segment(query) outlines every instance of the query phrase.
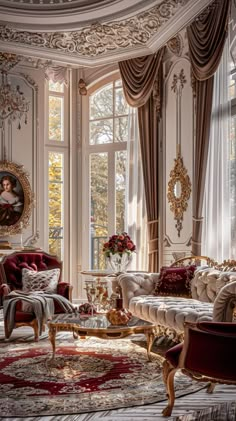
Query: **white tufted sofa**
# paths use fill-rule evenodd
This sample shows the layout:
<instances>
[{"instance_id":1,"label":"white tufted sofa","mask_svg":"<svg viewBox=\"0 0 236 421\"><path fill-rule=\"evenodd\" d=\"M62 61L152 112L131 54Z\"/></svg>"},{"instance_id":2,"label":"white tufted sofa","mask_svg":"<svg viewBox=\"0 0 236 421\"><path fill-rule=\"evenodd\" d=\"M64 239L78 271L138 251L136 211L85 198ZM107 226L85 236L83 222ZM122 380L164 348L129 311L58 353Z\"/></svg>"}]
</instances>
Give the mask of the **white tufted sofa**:
<instances>
[{"instance_id":1,"label":"white tufted sofa","mask_svg":"<svg viewBox=\"0 0 236 421\"><path fill-rule=\"evenodd\" d=\"M236 304L236 272L224 272L211 268L204 268L197 269L191 284L191 290L192 298L185 298L173 296L153 296L155 284L159 278L159 273L130 273L120 274L117 279L117 283L121 287L124 307L130 310L134 316L138 317L156 324L162 334L170 335L174 340L182 340L185 322L212 321L232 321L234 308Z\"/></svg>"}]
</instances>

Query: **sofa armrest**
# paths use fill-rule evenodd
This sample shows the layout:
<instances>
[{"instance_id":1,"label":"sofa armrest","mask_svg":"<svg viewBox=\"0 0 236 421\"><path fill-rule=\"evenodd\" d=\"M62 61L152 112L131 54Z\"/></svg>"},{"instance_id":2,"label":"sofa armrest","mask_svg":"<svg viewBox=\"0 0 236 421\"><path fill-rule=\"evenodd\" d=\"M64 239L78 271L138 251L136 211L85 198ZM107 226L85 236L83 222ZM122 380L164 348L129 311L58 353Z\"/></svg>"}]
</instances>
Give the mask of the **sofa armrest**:
<instances>
[{"instance_id":1,"label":"sofa armrest","mask_svg":"<svg viewBox=\"0 0 236 421\"><path fill-rule=\"evenodd\" d=\"M236 307L236 280L225 285L219 292L214 302L213 311L213 321L216 322L232 322L233 318L234 310Z\"/></svg>"},{"instance_id":2,"label":"sofa armrest","mask_svg":"<svg viewBox=\"0 0 236 421\"><path fill-rule=\"evenodd\" d=\"M198 322L197 324L197 328L202 331L220 336L227 336L236 335L236 324L231 322L212 322L204 321L202 322Z\"/></svg>"},{"instance_id":3,"label":"sofa armrest","mask_svg":"<svg viewBox=\"0 0 236 421\"><path fill-rule=\"evenodd\" d=\"M72 292L73 286L70 284L66 282L59 282L57 286L57 294L58 294L66 298L71 302L72 302Z\"/></svg>"},{"instance_id":4,"label":"sofa armrest","mask_svg":"<svg viewBox=\"0 0 236 421\"><path fill-rule=\"evenodd\" d=\"M217 323L201 322L194 326L185 324L184 343L183 352L181 358L181 364L183 368L202 375L212 377L216 379L234 380L236 371L234 370L235 365L233 362L235 358L236 334L236 325L232 322L230 327L226 322L221 327L221 323Z\"/></svg>"},{"instance_id":5,"label":"sofa armrest","mask_svg":"<svg viewBox=\"0 0 236 421\"><path fill-rule=\"evenodd\" d=\"M154 274L145 274L137 273L133 274L126 273L119 275L117 280L119 285L121 286L123 300L123 304L125 308L129 308L129 302L133 297L141 295L148 295L153 294L155 288L155 284L159 277L159 273Z\"/></svg>"}]
</instances>

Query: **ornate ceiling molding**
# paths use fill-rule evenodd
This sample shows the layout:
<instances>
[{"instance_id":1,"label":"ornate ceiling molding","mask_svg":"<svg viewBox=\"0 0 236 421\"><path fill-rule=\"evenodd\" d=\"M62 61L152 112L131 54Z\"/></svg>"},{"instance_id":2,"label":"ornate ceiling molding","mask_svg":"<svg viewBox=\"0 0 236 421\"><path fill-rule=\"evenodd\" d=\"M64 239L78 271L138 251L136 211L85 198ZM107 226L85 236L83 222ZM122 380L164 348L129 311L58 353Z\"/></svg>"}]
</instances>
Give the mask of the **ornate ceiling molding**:
<instances>
[{"instance_id":1,"label":"ornate ceiling molding","mask_svg":"<svg viewBox=\"0 0 236 421\"><path fill-rule=\"evenodd\" d=\"M87 27L75 31L59 32L38 32L20 30L8 25L0 25L0 49L3 51L9 50L15 53L20 49L23 54L46 58L70 64L81 65L97 65L109 63L113 60L117 61L128 58L149 54L154 52L168 41L174 33L174 28L177 31L187 23L198 12L212 0L195 0L193 5L191 0L165 0L157 5L130 18L120 21L113 21L109 23L96 22Z\"/></svg>"},{"instance_id":2,"label":"ornate ceiling molding","mask_svg":"<svg viewBox=\"0 0 236 421\"><path fill-rule=\"evenodd\" d=\"M55 30L72 30L89 25L96 20L101 20L105 21L126 18L145 10L162 2L164 0L0 0L0 10L1 20L7 22L15 24L18 29L22 28L26 30L47 30L52 31L52 27Z\"/></svg>"},{"instance_id":3,"label":"ornate ceiling molding","mask_svg":"<svg viewBox=\"0 0 236 421\"><path fill-rule=\"evenodd\" d=\"M0 52L0 70L4 70L8 72L14 67L18 64L29 67L39 69L39 68L46 69L47 69L52 66L52 61L50 60L36 59L37 58L27 57L22 55L18 55L9 53L4 53Z\"/></svg>"},{"instance_id":4,"label":"ornate ceiling molding","mask_svg":"<svg viewBox=\"0 0 236 421\"><path fill-rule=\"evenodd\" d=\"M2 41L9 41L37 47L41 47L60 51L72 54L86 56L95 56L106 53L112 50L140 45L144 46L157 31L171 18L172 18L181 7L183 0L166 0L161 4L155 7L130 19L124 21L107 24L94 23L89 27L78 31L46 33L21 31L5 26L0 26L0 33ZM185 0L186 3L190 0Z\"/></svg>"},{"instance_id":5,"label":"ornate ceiling molding","mask_svg":"<svg viewBox=\"0 0 236 421\"><path fill-rule=\"evenodd\" d=\"M21 58L21 57L14 54L2 53L0 51L0 70L6 72L8 72L20 62Z\"/></svg>"}]
</instances>

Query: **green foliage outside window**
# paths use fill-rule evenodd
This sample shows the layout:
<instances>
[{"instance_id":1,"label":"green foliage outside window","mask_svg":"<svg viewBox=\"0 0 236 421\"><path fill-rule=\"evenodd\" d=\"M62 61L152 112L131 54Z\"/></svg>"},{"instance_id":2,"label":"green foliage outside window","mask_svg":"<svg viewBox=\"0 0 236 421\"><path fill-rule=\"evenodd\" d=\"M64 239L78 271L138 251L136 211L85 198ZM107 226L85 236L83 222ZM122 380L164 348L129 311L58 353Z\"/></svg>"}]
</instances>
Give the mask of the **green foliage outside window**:
<instances>
[{"instance_id":1,"label":"green foliage outside window","mask_svg":"<svg viewBox=\"0 0 236 421\"><path fill-rule=\"evenodd\" d=\"M59 141L63 141L63 129L62 125L63 105L63 98L61 98L54 96L50 95L49 98L49 139L52 140Z\"/></svg>"},{"instance_id":2,"label":"green foliage outside window","mask_svg":"<svg viewBox=\"0 0 236 421\"><path fill-rule=\"evenodd\" d=\"M54 152L50 152L49 155L49 193L48 191L49 204L48 208L49 212L49 249L50 253L55 254L60 258L62 258L61 253L61 244L63 236L62 206L63 192L63 155L59 153Z\"/></svg>"}]
</instances>

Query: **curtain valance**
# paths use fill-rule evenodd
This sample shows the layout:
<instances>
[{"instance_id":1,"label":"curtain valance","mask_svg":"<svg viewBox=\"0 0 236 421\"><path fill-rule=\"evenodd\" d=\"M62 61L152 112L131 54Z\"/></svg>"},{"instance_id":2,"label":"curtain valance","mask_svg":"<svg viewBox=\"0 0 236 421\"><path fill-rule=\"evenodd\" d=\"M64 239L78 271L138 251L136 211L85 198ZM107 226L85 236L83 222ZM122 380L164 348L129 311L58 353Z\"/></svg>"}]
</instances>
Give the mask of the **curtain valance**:
<instances>
[{"instance_id":1,"label":"curtain valance","mask_svg":"<svg viewBox=\"0 0 236 421\"><path fill-rule=\"evenodd\" d=\"M129 105L133 107L141 107L146 103L150 96L152 92L154 83L156 79L161 61L164 53L164 48L163 48L153 55L140 57L133 59L127 60L119 63L119 67L122 79L125 97Z\"/></svg>"},{"instance_id":2,"label":"curtain valance","mask_svg":"<svg viewBox=\"0 0 236 421\"><path fill-rule=\"evenodd\" d=\"M205 80L212 76L218 68L228 30L228 18L229 14L230 0L217 0L210 5L206 9L187 29L187 33L189 45L189 54L194 76L199 80Z\"/></svg>"}]
</instances>

